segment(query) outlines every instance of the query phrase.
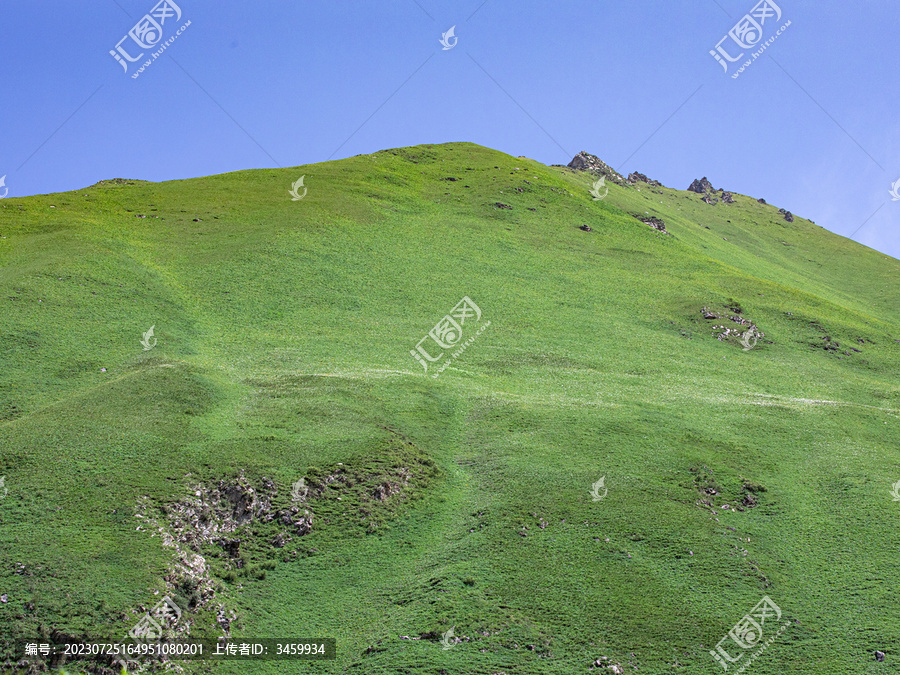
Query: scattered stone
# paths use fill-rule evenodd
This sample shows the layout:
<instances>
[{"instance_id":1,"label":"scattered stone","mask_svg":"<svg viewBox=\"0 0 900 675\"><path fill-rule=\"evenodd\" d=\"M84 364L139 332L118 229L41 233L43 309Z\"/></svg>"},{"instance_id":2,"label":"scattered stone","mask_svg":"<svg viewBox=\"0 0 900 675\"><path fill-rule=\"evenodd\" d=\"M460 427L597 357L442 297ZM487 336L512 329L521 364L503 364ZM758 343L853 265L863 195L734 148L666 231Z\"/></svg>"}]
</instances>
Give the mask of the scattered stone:
<instances>
[{"instance_id":1,"label":"scattered stone","mask_svg":"<svg viewBox=\"0 0 900 675\"><path fill-rule=\"evenodd\" d=\"M714 337L723 342L727 342L730 338L736 340L739 344L744 345L744 340L754 339L758 340L764 337L765 333L761 332L756 324L742 316L742 309L736 304L728 309L729 311L720 312L714 311L708 307L702 307L701 314L705 320L710 320L726 318L741 327L733 327L715 324L712 328Z\"/></svg>"},{"instance_id":2,"label":"scattered stone","mask_svg":"<svg viewBox=\"0 0 900 675\"><path fill-rule=\"evenodd\" d=\"M885 653L881 651L877 650L874 653L876 661L881 662L883 662L885 657Z\"/></svg>"},{"instance_id":3,"label":"scattered stone","mask_svg":"<svg viewBox=\"0 0 900 675\"><path fill-rule=\"evenodd\" d=\"M766 200L763 198L758 198L757 201L761 204L767 204Z\"/></svg>"},{"instance_id":4,"label":"scattered stone","mask_svg":"<svg viewBox=\"0 0 900 675\"><path fill-rule=\"evenodd\" d=\"M822 348L826 351L837 351L840 349L840 345L837 341L833 341L829 336L825 336L822 338L824 342Z\"/></svg>"},{"instance_id":5,"label":"scattered stone","mask_svg":"<svg viewBox=\"0 0 900 675\"><path fill-rule=\"evenodd\" d=\"M388 500L388 499L393 493L393 487L390 482L386 482L376 487L373 492L373 497L378 500L383 502Z\"/></svg>"},{"instance_id":6,"label":"scattered stone","mask_svg":"<svg viewBox=\"0 0 900 675\"><path fill-rule=\"evenodd\" d=\"M454 177L447 177L443 180L452 181L454 182L459 180L458 178Z\"/></svg>"},{"instance_id":7,"label":"scattered stone","mask_svg":"<svg viewBox=\"0 0 900 675\"><path fill-rule=\"evenodd\" d=\"M592 231L592 228L589 226L585 224L579 227L583 231L588 232Z\"/></svg>"},{"instance_id":8,"label":"scattered stone","mask_svg":"<svg viewBox=\"0 0 900 675\"><path fill-rule=\"evenodd\" d=\"M508 209L510 210L514 207L503 203L497 202L492 205L496 208L501 209Z\"/></svg>"},{"instance_id":9,"label":"scattered stone","mask_svg":"<svg viewBox=\"0 0 900 675\"><path fill-rule=\"evenodd\" d=\"M618 184L624 184L625 180L621 175L597 157L586 152L582 151L568 164L568 168L579 171L585 171L604 176Z\"/></svg>"},{"instance_id":10,"label":"scattered stone","mask_svg":"<svg viewBox=\"0 0 900 675\"><path fill-rule=\"evenodd\" d=\"M8 596L5 592L4 594L0 595L0 602L5 603L9 602L8 601Z\"/></svg>"},{"instance_id":11,"label":"scattered stone","mask_svg":"<svg viewBox=\"0 0 900 675\"><path fill-rule=\"evenodd\" d=\"M721 200L725 203L735 203L735 201L732 193L722 190L721 193Z\"/></svg>"}]
</instances>

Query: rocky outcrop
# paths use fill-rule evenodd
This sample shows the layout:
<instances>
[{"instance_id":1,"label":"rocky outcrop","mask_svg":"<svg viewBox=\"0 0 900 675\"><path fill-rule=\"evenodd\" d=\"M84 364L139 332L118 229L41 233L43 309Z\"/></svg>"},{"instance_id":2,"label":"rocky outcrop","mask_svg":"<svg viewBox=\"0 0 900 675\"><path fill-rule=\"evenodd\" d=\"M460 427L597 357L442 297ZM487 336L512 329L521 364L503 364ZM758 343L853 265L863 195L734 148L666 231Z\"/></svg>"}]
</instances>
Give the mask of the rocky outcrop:
<instances>
[{"instance_id":1,"label":"rocky outcrop","mask_svg":"<svg viewBox=\"0 0 900 675\"><path fill-rule=\"evenodd\" d=\"M766 204L767 204L766 200L763 198L759 198L757 199L758 203L765 205Z\"/></svg>"},{"instance_id":2,"label":"rocky outcrop","mask_svg":"<svg viewBox=\"0 0 900 675\"><path fill-rule=\"evenodd\" d=\"M701 194L708 194L716 191L715 189L705 176L699 180L695 179L687 190Z\"/></svg>"},{"instance_id":3,"label":"rocky outcrop","mask_svg":"<svg viewBox=\"0 0 900 675\"><path fill-rule=\"evenodd\" d=\"M633 172L628 175L627 182L632 185L638 182L643 182L655 187L662 187L662 184L658 181L650 179L645 175L641 173L637 172Z\"/></svg>"},{"instance_id":4,"label":"rocky outcrop","mask_svg":"<svg viewBox=\"0 0 900 675\"><path fill-rule=\"evenodd\" d=\"M721 188L717 190L709 181L705 176L700 180L695 179L687 190L693 192L703 195L702 200L708 204L715 204L720 201L727 204L736 203L733 194Z\"/></svg>"},{"instance_id":5,"label":"rocky outcrop","mask_svg":"<svg viewBox=\"0 0 900 675\"><path fill-rule=\"evenodd\" d=\"M625 180L621 175L597 157L586 152L582 151L575 156L572 161L568 164L568 168L578 171L585 171L604 176L608 179L618 184L624 184Z\"/></svg>"},{"instance_id":6,"label":"rocky outcrop","mask_svg":"<svg viewBox=\"0 0 900 675\"><path fill-rule=\"evenodd\" d=\"M779 213L783 215L785 220L790 223L794 222L794 217L792 213L782 208L783 209L779 209Z\"/></svg>"}]
</instances>

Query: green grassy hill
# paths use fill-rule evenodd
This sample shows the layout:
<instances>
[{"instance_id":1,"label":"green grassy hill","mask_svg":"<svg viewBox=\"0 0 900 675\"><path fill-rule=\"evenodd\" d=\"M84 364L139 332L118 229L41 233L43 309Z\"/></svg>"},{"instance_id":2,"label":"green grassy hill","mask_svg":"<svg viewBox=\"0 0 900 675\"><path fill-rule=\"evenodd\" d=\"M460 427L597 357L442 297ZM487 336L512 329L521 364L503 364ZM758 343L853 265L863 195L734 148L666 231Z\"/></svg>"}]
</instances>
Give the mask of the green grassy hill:
<instances>
[{"instance_id":1,"label":"green grassy hill","mask_svg":"<svg viewBox=\"0 0 900 675\"><path fill-rule=\"evenodd\" d=\"M387 150L335 162L159 183L116 179L74 192L0 200L0 477L0 639L120 637L166 594L184 611L172 630L178 635L337 639L335 661L197 662L182 664L188 673L593 673L724 673L708 652L766 595L778 605L783 617L764 626L764 641L789 622L747 673L890 673L899 667L900 506L890 489L900 478L900 262L737 193L733 204L705 204L696 192L610 182L602 201L590 195L593 176L464 143ZM466 296L481 310L462 324L462 340L425 371L410 352ZM733 672L755 654L726 641ZM302 174L308 193L294 202L287 191ZM667 235L633 217L662 218ZM430 337L421 345L433 358L442 351ZM104 673L98 660L80 665Z\"/></svg>"}]
</instances>

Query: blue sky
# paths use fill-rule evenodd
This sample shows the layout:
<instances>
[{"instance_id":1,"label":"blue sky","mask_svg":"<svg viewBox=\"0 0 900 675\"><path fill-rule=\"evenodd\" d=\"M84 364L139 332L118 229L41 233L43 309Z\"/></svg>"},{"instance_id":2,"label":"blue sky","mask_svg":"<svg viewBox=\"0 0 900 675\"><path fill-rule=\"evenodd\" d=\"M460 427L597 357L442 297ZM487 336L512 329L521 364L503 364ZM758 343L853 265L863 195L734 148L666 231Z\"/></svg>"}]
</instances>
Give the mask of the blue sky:
<instances>
[{"instance_id":1,"label":"blue sky","mask_svg":"<svg viewBox=\"0 0 900 675\"><path fill-rule=\"evenodd\" d=\"M737 79L731 77L748 55L724 70L709 53L756 4L756 0L698 0L667 2L492 0L392 0L378 3L308 0L302 2L174 0L183 16L170 15L161 26L163 43L189 20L190 24L138 78L131 77L157 44L126 72L109 53L157 0L90 0L90 4L46 0L4 0L0 24L0 64L4 77L0 122L0 169L11 197L77 189L114 176L162 181L254 168L300 165L413 144L470 141L549 164L566 164L579 150L587 150L623 172L639 170L671 187L685 189L694 178L707 176L715 186L761 198L899 259L900 201L893 201L889 190L900 177L900 79L896 75L900 3L774 0L783 16L770 15L762 25L762 43L745 34L750 54L787 22L791 23ZM438 40L453 25L458 42L446 51ZM132 57L142 52L129 37L121 46ZM721 46L731 56L742 52L730 37Z\"/></svg>"}]
</instances>

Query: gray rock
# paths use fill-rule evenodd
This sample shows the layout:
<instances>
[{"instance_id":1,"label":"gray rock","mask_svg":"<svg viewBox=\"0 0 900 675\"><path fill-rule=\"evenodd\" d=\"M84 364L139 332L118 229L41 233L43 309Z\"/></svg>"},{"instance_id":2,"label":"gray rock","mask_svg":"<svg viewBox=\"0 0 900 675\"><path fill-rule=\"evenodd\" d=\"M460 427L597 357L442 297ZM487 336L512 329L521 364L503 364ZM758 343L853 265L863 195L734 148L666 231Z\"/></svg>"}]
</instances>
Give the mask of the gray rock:
<instances>
[{"instance_id":1,"label":"gray rock","mask_svg":"<svg viewBox=\"0 0 900 675\"><path fill-rule=\"evenodd\" d=\"M699 180L695 179L687 190L702 194L713 192L715 191L715 189L705 176Z\"/></svg>"},{"instance_id":2,"label":"gray rock","mask_svg":"<svg viewBox=\"0 0 900 675\"><path fill-rule=\"evenodd\" d=\"M627 183L633 184L636 182L643 182L655 187L662 187L662 184L658 181L650 179L645 175L638 172L634 172L628 175Z\"/></svg>"}]
</instances>

